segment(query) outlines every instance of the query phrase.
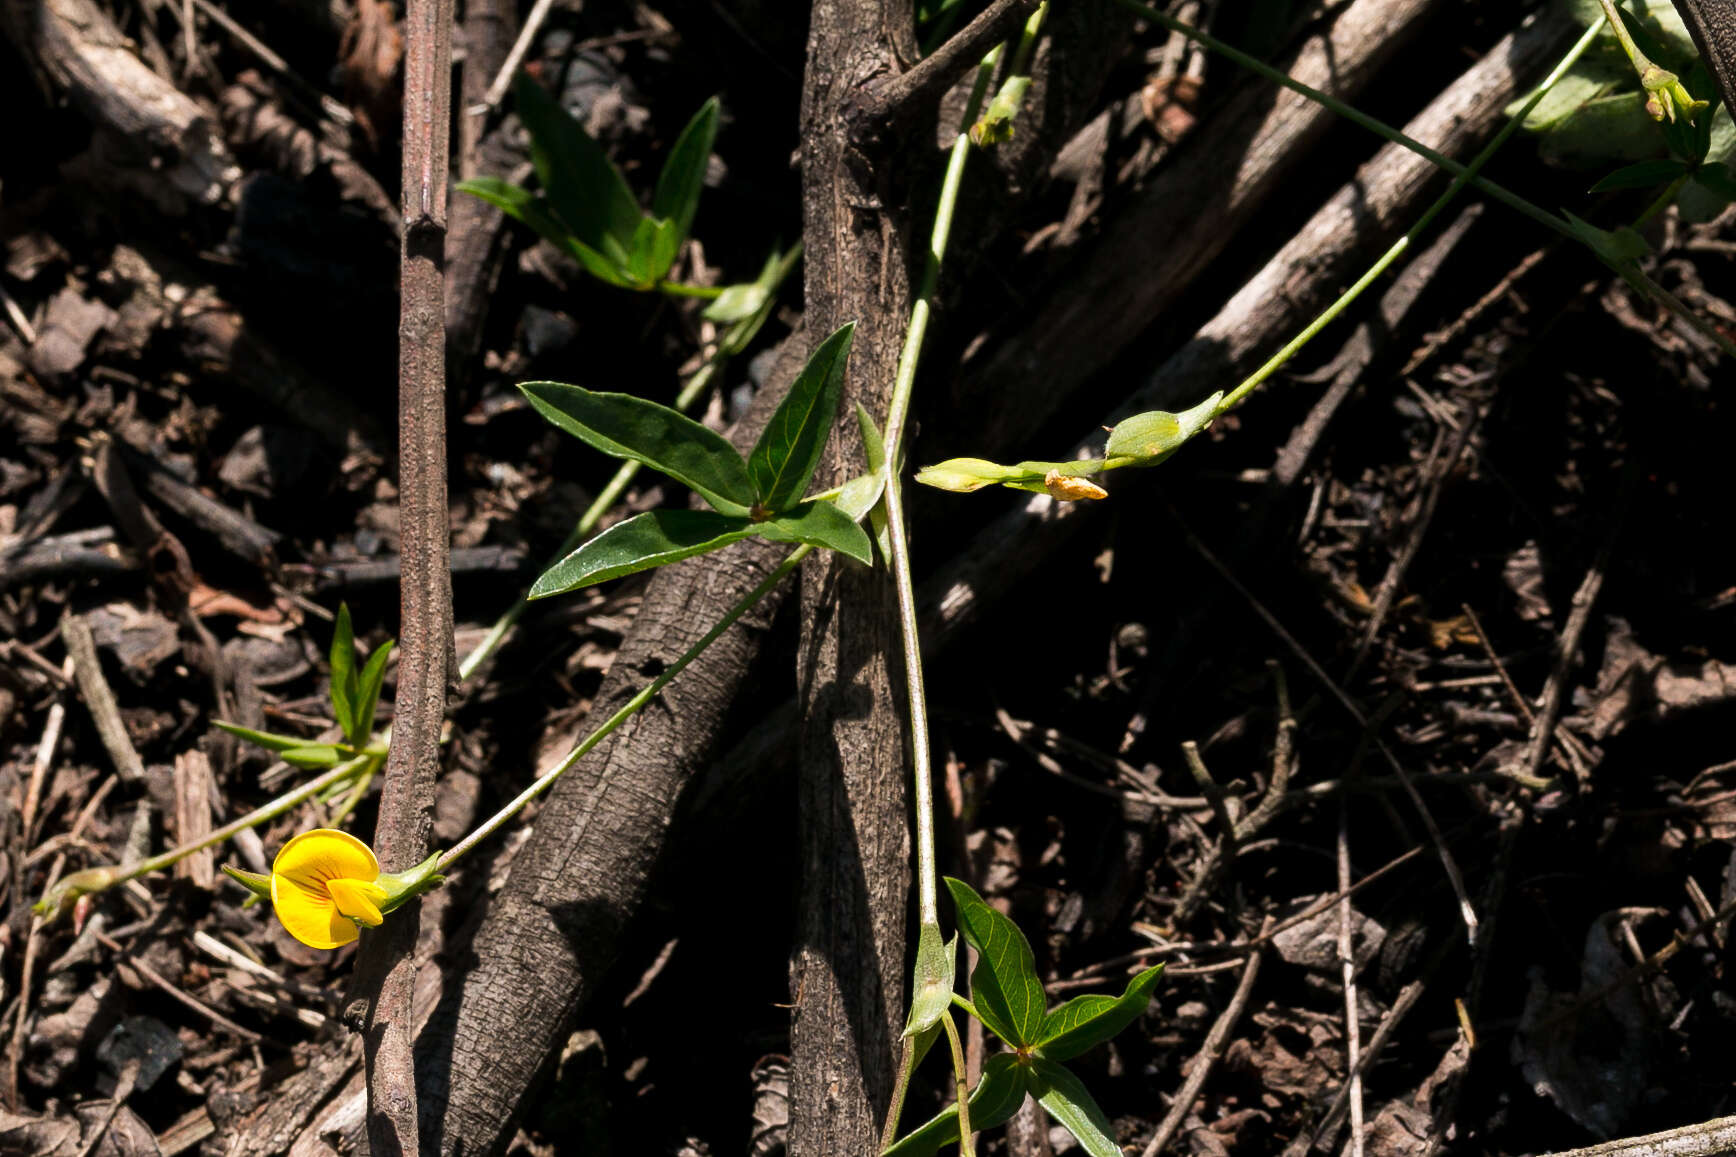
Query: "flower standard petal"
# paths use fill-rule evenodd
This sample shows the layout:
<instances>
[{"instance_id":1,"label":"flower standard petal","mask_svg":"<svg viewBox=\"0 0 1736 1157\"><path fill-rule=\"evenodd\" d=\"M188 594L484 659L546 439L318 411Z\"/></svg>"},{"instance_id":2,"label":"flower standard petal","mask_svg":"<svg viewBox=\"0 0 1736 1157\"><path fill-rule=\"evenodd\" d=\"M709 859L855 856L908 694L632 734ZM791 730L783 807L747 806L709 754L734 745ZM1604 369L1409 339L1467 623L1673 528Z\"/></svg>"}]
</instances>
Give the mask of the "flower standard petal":
<instances>
[{"instance_id":1,"label":"flower standard petal","mask_svg":"<svg viewBox=\"0 0 1736 1157\"><path fill-rule=\"evenodd\" d=\"M303 883L320 887L333 878L356 879L373 882L381 872L378 861L368 844L348 833L334 829L315 829L295 836L279 852L273 863L273 875L282 875Z\"/></svg>"}]
</instances>

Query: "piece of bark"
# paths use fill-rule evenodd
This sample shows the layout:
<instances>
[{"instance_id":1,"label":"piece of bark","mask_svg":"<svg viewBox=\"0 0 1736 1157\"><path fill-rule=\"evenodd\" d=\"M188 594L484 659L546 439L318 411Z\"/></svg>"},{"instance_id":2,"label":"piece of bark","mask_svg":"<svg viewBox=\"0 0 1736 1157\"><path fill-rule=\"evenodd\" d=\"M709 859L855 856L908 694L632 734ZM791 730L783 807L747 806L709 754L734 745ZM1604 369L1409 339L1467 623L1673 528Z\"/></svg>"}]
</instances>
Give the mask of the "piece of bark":
<instances>
[{"instance_id":1,"label":"piece of bark","mask_svg":"<svg viewBox=\"0 0 1736 1157\"><path fill-rule=\"evenodd\" d=\"M101 670L99 658L90 628L79 616L69 612L61 619L61 634L68 656L73 660L74 674L81 697L89 710L101 741L122 781L131 784L143 782L146 771L129 737L116 700Z\"/></svg>"},{"instance_id":2,"label":"piece of bark","mask_svg":"<svg viewBox=\"0 0 1736 1157\"><path fill-rule=\"evenodd\" d=\"M149 194L166 211L184 211L193 204L215 204L240 175L210 120L198 105L138 59L133 46L102 9L90 0L8 0L0 6L0 23L23 56L37 68L49 98L64 97L99 129L106 147L102 159L117 166L117 173Z\"/></svg>"},{"instance_id":3,"label":"piece of bark","mask_svg":"<svg viewBox=\"0 0 1736 1157\"><path fill-rule=\"evenodd\" d=\"M1137 411L1188 406L1232 382L1302 326L1402 229L1443 177L1432 164L1399 145L1385 145L1197 334L1060 458L1100 452L1106 427ZM1081 516L1093 503L1058 503L1042 494L989 522L926 586L933 599L922 606L926 634L953 630L974 618L981 606L1016 586L1088 520ZM1505 38L1442 93L1404 131L1447 155L1462 152L1494 128L1502 109L1561 47L1569 28L1561 17L1549 14Z\"/></svg>"},{"instance_id":4,"label":"piece of bark","mask_svg":"<svg viewBox=\"0 0 1736 1157\"><path fill-rule=\"evenodd\" d=\"M0 588L40 578L94 578L139 570L140 564L135 555L123 549L116 543L114 530L107 526L57 536L40 538L0 554Z\"/></svg>"},{"instance_id":5,"label":"piece of bark","mask_svg":"<svg viewBox=\"0 0 1736 1157\"><path fill-rule=\"evenodd\" d=\"M1052 284L1032 295L1036 304L1009 317L981 345L983 356L967 363L953 393L956 412L972 414L974 447L1008 445L1042 428L1071 393L1108 365L1164 311L1181 299L1240 229L1251 223L1305 163L1312 148L1339 118L1309 99L1256 77L1203 126L1171 163L1158 170L1134 202L1116 214ZM1296 52L1287 70L1295 79L1342 98L1353 98L1420 27L1436 0L1354 0Z\"/></svg>"},{"instance_id":6,"label":"piece of bark","mask_svg":"<svg viewBox=\"0 0 1736 1157\"><path fill-rule=\"evenodd\" d=\"M230 553L267 572L276 570L275 548L281 536L183 480L152 458L123 445L121 452L132 473L140 479L146 492L166 507L208 534Z\"/></svg>"},{"instance_id":7,"label":"piece of bark","mask_svg":"<svg viewBox=\"0 0 1736 1157\"><path fill-rule=\"evenodd\" d=\"M202 751L191 749L176 756L174 767L176 818L176 844L185 844L202 838L211 832L211 808L212 772L209 760ZM178 879L188 879L199 889L210 890L215 886L214 849L206 848L191 854L174 865L174 876Z\"/></svg>"}]
</instances>

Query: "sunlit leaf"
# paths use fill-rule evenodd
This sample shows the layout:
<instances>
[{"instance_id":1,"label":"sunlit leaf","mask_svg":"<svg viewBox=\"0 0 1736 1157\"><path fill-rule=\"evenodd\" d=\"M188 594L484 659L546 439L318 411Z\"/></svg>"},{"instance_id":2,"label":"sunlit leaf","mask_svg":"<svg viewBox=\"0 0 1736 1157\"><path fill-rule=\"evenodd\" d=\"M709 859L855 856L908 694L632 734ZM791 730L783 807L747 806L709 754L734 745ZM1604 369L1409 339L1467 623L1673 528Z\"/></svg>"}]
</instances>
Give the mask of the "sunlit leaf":
<instances>
[{"instance_id":1,"label":"sunlit leaf","mask_svg":"<svg viewBox=\"0 0 1736 1157\"><path fill-rule=\"evenodd\" d=\"M314 768L334 766L349 757L335 745L323 744L297 746L281 750L279 754L284 761L294 766L304 768Z\"/></svg>"},{"instance_id":2,"label":"sunlit leaf","mask_svg":"<svg viewBox=\"0 0 1736 1157\"><path fill-rule=\"evenodd\" d=\"M943 940L938 925L924 924L920 929L913 975L912 993L904 1036L913 1036L937 1025L950 1006L955 984L957 939L956 935L949 941Z\"/></svg>"},{"instance_id":3,"label":"sunlit leaf","mask_svg":"<svg viewBox=\"0 0 1736 1157\"><path fill-rule=\"evenodd\" d=\"M759 506L772 512L780 511L800 501L814 472L832 428L854 332L854 323L846 323L816 347L749 455L747 465Z\"/></svg>"},{"instance_id":4,"label":"sunlit leaf","mask_svg":"<svg viewBox=\"0 0 1736 1157\"><path fill-rule=\"evenodd\" d=\"M1144 1013L1164 967L1160 964L1142 972L1132 979L1121 997L1093 994L1076 997L1050 1010L1044 1018L1038 1046L1042 1054L1052 1060L1063 1061L1079 1055L1091 1048L1114 1037Z\"/></svg>"},{"instance_id":5,"label":"sunlit leaf","mask_svg":"<svg viewBox=\"0 0 1736 1157\"><path fill-rule=\"evenodd\" d=\"M528 597L538 599L593 585L716 550L754 534L760 527L747 517L681 509L660 509L641 514L610 527L550 567L534 583Z\"/></svg>"},{"instance_id":6,"label":"sunlit leaf","mask_svg":"<svg viewBox=\"0 0 1736 1157\"><path fill-rule=\"evenodd\" d=\"M591 391L579 386L550 382L530 382L520 387L535 408L549 421L605 453L642 462L691 487L719 512L744 516L757 497L744 460L725 438L676 410L632 395Z\"/></svg>"},{"instance_id":7,"label":"sunlit leaf","mask_svg":"<svg viewBox=\"0 0 1736 1157\"><path fill-rule=\"evenodd\" d=\"M1046 1001L1043 987L1035 969L1034 955L1024 935L1010 919L986 903L968 884L952 878L944 879L954 899L959 929L980 957L971 977L971 1001L986 1027L1015 1047L1031 1046L1039 1039L1044 1021Z\"/></svg>"},{"instance_id":8,"label":"sunlit leaf","mask_svg":"<svg viewBox=\"0 0 1736 1157\"><path fill-rule=\"evenodd\" d=\"M1019 1066L1011 1054L1001 1053L984 1061L981 1079L969 1099L972 1133L998 1126L1010 1119L1024 1102L1027 1091L1027 1069ZM954 1104L883 1151L881 1157L929 1157L945 1146L959 1141L958 1106Z\"/></svg>"},{"instance_id":9,"label":"sunlit leaf","mask_svg":"<svg viewBox=\"0 0 1736 1157\"><path fill-rule=\"evenodd\" d=\"M1114 1139L1113 1127L1078 1077L1055 1061L1036 1057L1030 1069L1030 1092L1050 1115L1073 1135L1090 1157L1125 1157Z\"/></svg>"},{"instance_id":10,"label":"sunlit leaf","mask_svg":"<svg viewBox=\"0 0 1736 1157\"><path fill-rule=\"evenodd\" d=\"M372 732L379 697L387 665L395 642L389 639L372 653L360 673L356 706L357 731L349 736L351 743L358 746L367 742Z\"/></svg>"},{"instance_id":11,"label":"sunlit leaf","mask_svg":"<svg viewBox=\"0 0 1736 1157\"><path fill-rule=\"evenodd\" d=\"M857 523L830 501L814 500L797 506L774 518L756 525L757 532L768 540L807 544L839 551L867 565L872 565L872 548L867 535Z\"/></svg>"},{"instance_id":12,"label":"sunlit leaf","mask_svg":"<svg viewBox=\"0 0 1736 1157\"><path fill-rule=\"evenodd\" d=\"M1215 416L1224 394L1220 390L1196 406L1180 413L1153 411L1134 415L1118 423L1111 432L1105 450L1105 458L1127 457L1133 459L1133 465L1152 466L1164 461L1181 446L1208 427Z\"/></svg>"},{"instance_id":13,"label":"sunlit leaf","mask_svg":"<svg viewBox=\"0 0 1736 1157\"><path fill-rule=\"evenodd\" d=\"M213 720L216 727L245 741L274 752L281 752L307 746L307 739L259 731L223 721Z\"/></svg>"},{"instance_id":14,"label":"sunlit leaf","mask_svg":"<svg viewBox=\"0 0 1736 1157\"><path fill-rule=\"evenodd\" d=\"M481 177L458 183L457 189L490 203L531 228L546 240L569 253L592 275L608 283L624 287L633 287L634 282L622 265L580 241L567 227L549 212L543 199L526 189L497 178Z\"/></svg>"},{"instance_id":15,"label":"sunlit leaf","mask_svg":"<svg viewBox=\"0 0 1736 1157\"><path fill-rule=\"evenodd\" d=\"M351 617L346 604L340 603L329 652L329 661L331 669L330 696L336 722L347 737L353 737L356 726L357 677Z\"/></svg>"}]
</instances>

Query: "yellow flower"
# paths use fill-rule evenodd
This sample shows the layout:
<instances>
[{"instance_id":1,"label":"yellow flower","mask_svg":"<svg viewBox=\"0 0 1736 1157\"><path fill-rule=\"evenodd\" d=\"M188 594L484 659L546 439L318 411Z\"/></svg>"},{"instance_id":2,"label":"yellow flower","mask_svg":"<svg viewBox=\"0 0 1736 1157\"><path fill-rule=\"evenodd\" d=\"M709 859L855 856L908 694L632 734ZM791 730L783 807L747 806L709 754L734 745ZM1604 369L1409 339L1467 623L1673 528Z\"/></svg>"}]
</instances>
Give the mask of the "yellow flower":
<instances>
[{"instance_id":1,"label":"yellow flower","mask_svg":"<svg viewBox=\"0 0 1736 1157\"><path fill-rule=\"evenodd\" d=\"M316 829L297 835L282 847L273 864L269 890L276 914L288 932L304 944L321 949L333 949L358 939L358 925L374 927L383 923L381 904L390 894L380 883L380 865L372 849L362 840L336 829Z\"/></svg>"}]
</instances>

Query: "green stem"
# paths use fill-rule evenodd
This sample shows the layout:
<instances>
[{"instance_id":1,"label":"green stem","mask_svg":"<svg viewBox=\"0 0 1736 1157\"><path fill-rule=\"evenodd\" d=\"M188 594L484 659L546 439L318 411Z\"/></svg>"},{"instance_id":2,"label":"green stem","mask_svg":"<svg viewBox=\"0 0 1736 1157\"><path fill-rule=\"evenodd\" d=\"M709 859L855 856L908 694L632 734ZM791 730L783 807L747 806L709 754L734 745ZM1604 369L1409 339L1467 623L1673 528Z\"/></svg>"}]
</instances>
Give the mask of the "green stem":
<instances>
[{"instance_id":1,"label":"green stem","mask_svg":"<svg viewBox=\"0 0 1736 1157\"><path fill-rule=\"evenodd\" d=\"M967 132L959 132L950 151L924 267L900 355L885 423L886 473L884 492L890 559L898 604L910 719L916 828L919 922L939 927L931 755L920 641L898 469L908 410L941 269L957 206L964 169L972 145ZM980 111L1001 48L997 47L980 62L962 122L972 124Z\"/></svg>"},{"instance_id":2,"label":"green stem","mask_svg":"<svg viewBox=\"0 0 1736 1157\"><path fill-rule=\"evenodd\" d=\"M1691 178L1691 172L1684 172L1669 183L1665 188L1632 223L1632 228L1637 229L1671 203Z\"/></svg>"},{"instance_id":3,"label":"green stem","mask_svg":"<svg viewBox=\"0 0 1736 1157\"><path fill-rule=\"evenodd\" d=\"M969 1094L966 1063L959 1034L949 1011L942 1015L941 1021L949 1043L957 1088L958 1124L960 1139L960 1157L974 1157L975 1150L969 1115Z\"/></svg>"},{"instance_id":4,"label":"green stem","mask_svg":"<svg viewBox=\"0 0 1736 1157\"><path fill-rule=\"evenodd\" d=\"M721 296L724 287L701 286L671 281L659 281L655 287L668 296L711 300Z\"/></svg>"},{"instance_id":5,"label":"green stem","mask_svg":"<svg viewBox=\"0 0 1736 1157\"><path fill-rule=\"evenodd\" d=\"M1308 325L1225 397L1217 409L1220 414L1234 407L1282 366L1316 335L1334 320L1407 251L1414 241L1457 196L1514 133L1546 94L1579 59L1595 40L1602 25L1595 24L1585 32L1532 93L1519 113L1510 119L1405 233L1387 249L1361 277Z\"/></svg>"},{"instance_id":6,"label":"green stem","mask_svg":"<svg viewBox=\"0 0 1736 1157\"><path fill-rule=\"evenodd\" d=\"M1648 68L1652 67L1652 63L1635 42L1620 17L1613 0L1599 0L1605 19L1637 73L1642 73Z\"/></svg>"},{"instance_id":7,"label":"green stem","mask_svg":"<svg viewBox=\"0 0 1736 1157\"><path fill-rule=\"evenodd\" d=\"M1570 223L1484 177L1471 175L1467 167L1329 94L1320 91L1186 23L1136 0L1116 0L1121 6L1150 21L1186 37L1269 80L1309 98L1335 114L1413 152L1455 176L1467 176L1471 186L1561 236L1585 246L1602 264L1630 281L1715 344L1726 354L1736 358L1736 344L1641 272L1610 259L1576 233Z\"/></svg>"},{"instance_id":8,"label":"green stem","mask_svg":"<svg viewBox=\"0 0 1736 1157\"><path fill-rule=\"evenodd\" d=\"M370 764L376 762L375 757L364 753L337 765L311 780L199 838L154 856L115 870L116 874L101 887L88 890L99 891L147 874L168 868L191 854L226 841L239 832L273 819L327 788L363 773Z\"/></svg>"},{"instance_id":9,"label":"green stem","mask_svg":"<svg viewBox=\"0 0 1736 1157\"><path fill-rule=\"evenodd\" d=\"M537 779L504 807L441 856L436 870L442 872L503 825L547 789L599 743L647 704L744 614L787 577L814 548L803 544L793 550L785 560L736 604L696 642L651 683L635 695L608 719L570 751L560 763Z\"/></svg>"}]
</instances>

